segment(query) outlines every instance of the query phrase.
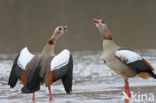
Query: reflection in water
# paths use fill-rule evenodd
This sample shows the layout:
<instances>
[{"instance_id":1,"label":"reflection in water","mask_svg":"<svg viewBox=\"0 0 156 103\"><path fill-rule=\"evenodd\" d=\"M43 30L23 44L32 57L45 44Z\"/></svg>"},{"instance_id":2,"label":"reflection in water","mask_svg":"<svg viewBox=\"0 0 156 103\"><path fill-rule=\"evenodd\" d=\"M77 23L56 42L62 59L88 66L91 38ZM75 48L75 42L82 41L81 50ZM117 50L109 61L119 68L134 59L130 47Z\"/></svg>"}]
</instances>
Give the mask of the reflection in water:
<instances>
[{"instance_id":1,"label":"reflection in water","mask_svg":"<svg viewBox=\"0 0 156 103\"><path fill-rule=\"evenodd\" d=\"M131 0L127 1L101 0L96 1L94 0L68 0L64 1L60 0L45 0L47 1L39 0L20 0L22 1L16 0L0 0L0 14L1 12L0 21L0 52L17 52L21 50L24 46L28 46L32 52L40 52L45 44L47 40L53 31L54 28L59 25L67 25L70 27L70 31L63 36L57 43L57 52L64 48L68 48L74 51L85 50L90 50L95 51L103 49L101 45L102 39L101 41L100 35L95 27L91 21L91 19L95 17L100 18L104 18L113 34L116 38L117 42L125 46L136 48L155 48L155 36L156 30L155 32L156 19L155 21L156 15L155 11L156 9L156 1L143 0L141 1Z\"/></svg>"}]
</instances>

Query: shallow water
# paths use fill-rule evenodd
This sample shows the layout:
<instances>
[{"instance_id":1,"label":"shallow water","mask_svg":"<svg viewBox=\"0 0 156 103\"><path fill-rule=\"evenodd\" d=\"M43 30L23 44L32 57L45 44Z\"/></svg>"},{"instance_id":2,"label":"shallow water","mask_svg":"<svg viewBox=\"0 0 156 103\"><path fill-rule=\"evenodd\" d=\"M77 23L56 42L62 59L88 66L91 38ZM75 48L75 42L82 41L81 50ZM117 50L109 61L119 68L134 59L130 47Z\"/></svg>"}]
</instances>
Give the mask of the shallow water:
<instances>
[{"instance_id":1,"label":"shallow water","mask_svg":"<svg viewBox=\"0 0 156 103\"><path fill-rule=\"evenodd\" d=\"M74 69L73 90L71 95L66 95L63 87L60 81L59 81L55 83L51 86L52 88L53 97L54 99L52 103L120 103L124 102L124 99L121 99L123 95L122 93L124 84L123 80L103 64L102 59L102 53L101 51L97 52L86 51L84 52L75 52L71 54L73 54L74 62ZM15 58L16 54L0 54L0 102L7 103L31 103L32 94L22 94L20 90L22 86L19 81L14 89L10 89L7 83L14 57ZM147 94L147 95L149 99L149 94L156 96L156 84L155 80L151 78L147 80L142 79L138 78L134 78L129 80L130 82L131 89L134 93L141 94ZM146 59L155 67L156 67L156 50L152 49L147 49L149 50L137 50L139 54L143 56ZM48 98L49 100L48 89L44 86L45 85L41 86L41 90L35 93L36 95L36 102L43 103L49 103ZM138 98L137 101L131 101L131 103L137 103L139 102ZM145 103L156 103L153 101L154 102L146 101L144 100ZM141 100L140 103L144 103Z\"/></svg>"}]
</instances>

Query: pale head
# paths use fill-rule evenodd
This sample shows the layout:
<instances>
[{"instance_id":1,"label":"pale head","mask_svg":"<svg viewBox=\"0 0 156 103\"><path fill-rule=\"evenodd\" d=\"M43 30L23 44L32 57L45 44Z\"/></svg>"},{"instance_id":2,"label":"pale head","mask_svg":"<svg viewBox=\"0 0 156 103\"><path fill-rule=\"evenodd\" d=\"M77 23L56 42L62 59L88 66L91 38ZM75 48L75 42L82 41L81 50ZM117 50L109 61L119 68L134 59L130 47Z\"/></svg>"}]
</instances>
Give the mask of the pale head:
<instances>
[{"instance_id":1,"label":"pale head","mask_svg":"<svg viewBox=\"0 0 156 103\"><path fill-rule=\"evenodd\" d=\"M48 41L48 44L52 44L50 45L55 44L56 40L66 32L68 31L68 26L58 26L54 31L53 35L52 35Z\"/></svg>"},{"instance_id":2,"label":"pale head","mask_svg":"<svg viewBox=\"0 0 156 103\"><path fill-rule=\"evenodd\" d=\"M100 19L95 19L95 17L92 21L94 22L92 23L96 23L95 24L98 29L104 40L112 40L113 39L111 34L108 28L107 27L107 26L104 20Z\"/></svg>"},{"instance_id":3,"label":"pale head","mask_svg":"<svg viewBox=\"0 0 156 103\"><path fill-rule=\"evenodd\" d=\"M53 36L57 39L61 36L66 32L68 31L68 26L58 26L55 30L53 34Z\"/></svg>"}]
</instances>

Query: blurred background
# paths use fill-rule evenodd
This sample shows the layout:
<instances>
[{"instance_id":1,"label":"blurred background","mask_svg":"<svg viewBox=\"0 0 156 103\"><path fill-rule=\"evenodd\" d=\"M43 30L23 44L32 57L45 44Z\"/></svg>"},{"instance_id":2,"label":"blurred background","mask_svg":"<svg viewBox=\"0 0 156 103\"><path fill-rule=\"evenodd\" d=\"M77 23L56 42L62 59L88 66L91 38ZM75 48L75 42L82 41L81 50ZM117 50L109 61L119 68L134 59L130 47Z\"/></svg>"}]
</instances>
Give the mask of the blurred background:
<instances>
[{"instance_id":1,"label":"blurred background","mask_svg":"<svg viewBox=\"0 0 156 103\"><path fill-rule=\"evenodd\" d=\"M56 27L60 25L69 25L69 32L65 33L62 37L58 39L55 50L56 54L65 48L71 50L72 52L74 62L73 79L73 95L65 95L65 92L61 82L57 82L52 85L52 92L54 95L54 103L120 103L125 100L121 100L122 96L124 81L107 67L103 64L102 55L102 39L100 34L95 26L92 22L92 18L101 18L105 20L117 43L123 47L128 47L137 51L141 56L147 60L156 68L156 24L156 0L0 0L0 102L7 103L31 103L32 94L22 94L21 89L23 86L20 81L15 88L11 89L8 85L8 80L12 65L15 58L19 52L23 47L27 46L32 53L39 54ZM138 78L130 79L131 90L136 93L140 93L142 94L147 93L156 95L156 81L152 78L146 80ZM48 101L49 96L47 88L43 85L40 91L38 91L36 97L39 102L44 101ZM149 103L156 103L156 99L155 101ZM137 101L132 103L138 103ZM46 103L50 102L43 102Z\"/></svg>"},{"instance_id":2,"label":"blurred background","mask_svg":"<svg viewBox=\"0 0 156 103\"><path fill-rule=\"evenodd\" d=\"M65 48L67 48L73 51L97 51L102 50L102 39L98 31L92 22L92 18L101 18L105 20L114 37L115 37L116 42L122 46L137 49L141 49L156 48L156 18L156 0L95 0L0 0L0 53L15 53L20 51L25 46L29 47L31 52L40 52L53 32L54 28L59 25L68 25L70 30L66 33L57 41L56 52L57 52Z\"/></svg>"}]
</instances>

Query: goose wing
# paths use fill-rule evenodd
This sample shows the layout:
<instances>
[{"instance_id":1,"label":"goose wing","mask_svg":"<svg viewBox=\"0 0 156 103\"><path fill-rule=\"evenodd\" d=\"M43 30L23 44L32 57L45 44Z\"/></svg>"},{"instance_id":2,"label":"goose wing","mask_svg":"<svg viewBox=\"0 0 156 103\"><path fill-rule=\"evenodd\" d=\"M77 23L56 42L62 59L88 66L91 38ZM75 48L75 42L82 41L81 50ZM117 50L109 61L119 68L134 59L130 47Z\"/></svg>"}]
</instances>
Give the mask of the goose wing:
<instances>
[{"instance_id":1,"label":"goose wing","mask_svg":"<svg viewBox=\"0 0 156 103\"><path fill-rule=\"evenodd\" d=\"M49 79L47 83L47 85L49 85L53 82L57 81L57 80L61 79L65 89L68 94L70 94L71 90L72 90L72 86L73 72L73 61L72 56L69 50L66 49L64 50L60 53L57 55L51 60L50 67L51 74Z\"/></svg>"},{"instance_id":2,"label":"goose wing","mask_svg":"<svg viewBox=\"0 0 156 103\"><path fill-rule=\"evenodd\" d=\"M154 78L156 78L156 76L153 71L154 69L152 65L146 60L140 56L140 55L133 51L129 49L121 48L123 49L120 49L115 52L115 56L122 62L126 64L137 72L138 74L143 73L146 75L148 74Z\"/></svg>"},{"instance_id":3,"label":"goose wing","mask_svg":"<svg viewBox=\"0 0 156 103\"><path fill-rule=\"evenodd\" d=\"M19 54L17 56L14 61L10 74L8 84L8 86L9 84L12 89L16 84L18 80L19 79L23 80L22 83L23 81L24 83L24 79L22 75L24 73L24 69L25 70L27 65L31 60L34 56L35 55L31 54L27 48L28 47L23 48Z\"/></svg>"}]
</instances>

